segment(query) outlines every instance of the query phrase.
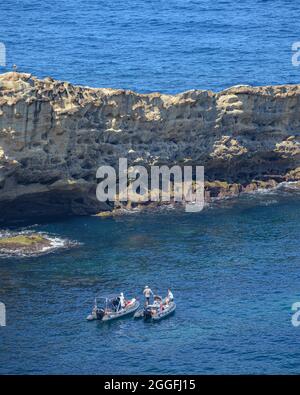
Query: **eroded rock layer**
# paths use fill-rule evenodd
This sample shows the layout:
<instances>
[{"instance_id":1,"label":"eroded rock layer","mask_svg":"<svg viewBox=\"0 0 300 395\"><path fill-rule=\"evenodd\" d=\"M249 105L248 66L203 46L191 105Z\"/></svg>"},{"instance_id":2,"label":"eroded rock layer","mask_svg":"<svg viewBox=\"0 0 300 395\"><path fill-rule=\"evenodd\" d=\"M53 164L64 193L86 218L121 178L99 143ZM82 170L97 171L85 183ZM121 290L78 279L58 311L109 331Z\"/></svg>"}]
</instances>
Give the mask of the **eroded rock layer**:
<instances>
[{"instance_id":1,"label":"eroded rock layer","mask_svg":"<svg viewBox=\"0 0 300 395\"><path fill-rule=\"evenodd\" d=\"M106 205L98 202L95 197L96 179L96 170L100 165L109 164L117 167L119 157L127 157L130 164L204 165L208 191L215 180L239 186L232 187L237 193L255 180L272 180L276 182L290 179L299 180L300 152L300 86L296 85L259 87L237 86L218 93L195 90L175 95L166 95L158 93L140 94L131 91L82 87L48 78L40 80L28 74L12 72L0 75L0 221L18 219L24 216L30 216L95 213L107 209Z\"/></svg>"}]
</instances>

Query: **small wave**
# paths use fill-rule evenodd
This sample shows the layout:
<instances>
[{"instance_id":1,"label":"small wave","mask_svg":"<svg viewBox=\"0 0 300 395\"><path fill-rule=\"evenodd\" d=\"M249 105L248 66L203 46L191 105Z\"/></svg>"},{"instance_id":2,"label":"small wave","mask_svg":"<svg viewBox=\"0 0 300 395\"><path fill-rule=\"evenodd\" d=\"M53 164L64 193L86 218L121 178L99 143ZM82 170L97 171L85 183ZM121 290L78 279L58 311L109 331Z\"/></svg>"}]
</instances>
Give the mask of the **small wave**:
<instances>
[{"instance_id":1,"label":"small wave","mask_svg":"<svg viewBox=\"0 0 300 395\"><path fill-rule=\"evenodd\" d=\"M172 203L168 204L163 204L156 207L161 211L175 210L181 208L181 209L185 206L182 204L177 204Z\"/></svg>"},{"instance_id":2,"label":"small wave","mask_svg":"<svg viewBox=\"0 0 300 395\"><path fill-rule=\"evenodd\" d=\"M247 195L248 196L265 195L271 195L276 194L278 186L275 187L266 189L264 188L259 188L255 190L251 191L240 192L242 193L239 195L243 196Z\"/></svg>"},{"instance_id":3,"label":"small wave","mask_svg":"<svg viewBox=\"0 0 300 395\"><path fill-rule=\"evenodd\" d=\"M278 203L278 198L287 197L300 194L299 182L281 182L274 187L266 189L260 188L256 190L247 192L243 192L238 196L243 199L258 201L260 204L266 205L274 204Z\"/></svg>"},{"instance_id":4,"label":"small wave","mask_svg":"<svg viewBox=\"0 0 300 395\"><path fill-rule=\"evenodd\" d=\"M123 208L117 209L116 213L112 216L127 215L131 215L140 213L142 210L141 208L137 207L133 208L129 208L131 209L125 208Z\"/></svg>"}]
</instances>

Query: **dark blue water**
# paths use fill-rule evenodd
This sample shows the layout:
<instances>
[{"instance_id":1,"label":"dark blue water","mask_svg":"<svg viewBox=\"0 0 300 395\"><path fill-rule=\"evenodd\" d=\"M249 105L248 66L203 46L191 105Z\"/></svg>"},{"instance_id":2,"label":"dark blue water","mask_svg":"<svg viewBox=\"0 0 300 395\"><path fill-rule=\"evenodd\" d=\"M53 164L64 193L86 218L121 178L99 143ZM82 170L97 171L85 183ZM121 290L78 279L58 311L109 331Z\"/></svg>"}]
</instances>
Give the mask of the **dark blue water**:
<instances>
[{"instance_id":1,"label":"dark blue water","mask_svg":"<svg viewBox=\"0 0 300 395\"><path fill-rule=\"evenodd\" d=\"M257 85L291 83L298 83L300 78L300 68L293 67L291 61L293 42L300 41L300 26L299 22L300 2L293 0L213 0L172 0L168 1L154 0L86 0L53 1L27 0L8 0L0 2L0 40L7 45L7 70L16 62L20 71L27 71L41 77L48 75L78 84L132 89L144 92L149 91L176 92L195 88L218 90L236 84L250 84Z\"/></svg>"},{"instance_id":2,"label":"dark blue water","mask_svg":"<svg viewBox=\"0 0 300 395\"><path fill-rule=\"evenodd\" d=\"M225 202L219 207L195 214L173 211L134 214L116 218L76 218L66 221L34 226L33 228L80 241L82 245L52 254L33 258L8 258L0 260L0 300L6 303L8 315L7 327L0 329L0 373L300 373L299 330L291 325L291 305L300 299L299 287L300 277L300 209L299 196L279 197L274 195ZM157 323L146 323L128 318L110 323L86 322L85 318L91 309L95 293L113 293L121 290L131 295L140 295L144 284L148 284L157 292L164 294L169 285L174 292L178 306L175 315Z\"/></svg>"},{"instance_id":3,"label":"dark blue water","mask_svg":"<svg viewBox=\"0 0 300 395\"><path fill-rule=\"evenodd\" d=\"M83 244L40 257L0 259L0 300L7 305L7 327L0 329L0 373L300 373L299 330L291 325L291 304L300 300L300 210L299 195L285 196L266 196L236 202L226 201L219 207L197 214L189 214L172 211L132 215L113 219L77 218L34 226L30 229L77 241ZM48 75L80 84L133 89L144 92L149 91L175 92L198 88L219 90L235 84L265 85L299 82L300 69L291 65L291 43L300 41L299 2L284 0L223 1L159 0L67 1L6 0L0 3L0 39L7 47L7 72L15 62L21 71L30 72L40 77ZM175 315L157 324L148 324L127 319L105 325L85 322L96 292L109 293L121 290L131 295L140 295L146 282L162 295L170 285L179 304Z\"/></svg>"}]
</instances>

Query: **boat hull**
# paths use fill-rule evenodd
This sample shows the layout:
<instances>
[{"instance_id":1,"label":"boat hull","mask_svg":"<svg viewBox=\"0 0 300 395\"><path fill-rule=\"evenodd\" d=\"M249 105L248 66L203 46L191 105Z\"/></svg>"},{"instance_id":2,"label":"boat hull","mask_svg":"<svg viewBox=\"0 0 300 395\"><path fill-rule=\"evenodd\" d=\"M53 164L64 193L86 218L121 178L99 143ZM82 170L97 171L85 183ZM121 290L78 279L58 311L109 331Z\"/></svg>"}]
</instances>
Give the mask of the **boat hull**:
<instances>
[{"instance_id":1,"label":"boat hull","mask_svg":"<svg viewBox=\"0 0 300 395\"><path fill-rule=\"evenodd\" d=\"M174 313L176 308L176 304L174 302L170 302L169 307L164 309L163 311L159 312L154 316L152 316L151 320L156 322L161 320L169 316Z\"/></svg>"},{"instance_id":2,"label":"boat hull","mask_svg":"<svg viewBox=\"0 0 300 395\"><path fill-rule=\"evenodd\" d=\"M140 304L137 300L132 306L127 309L116 312L113 312L104 316L101 320L101 321L105 322L121 318L135 313L138 309L140 305Z\"/></svg>"}]
</instances>

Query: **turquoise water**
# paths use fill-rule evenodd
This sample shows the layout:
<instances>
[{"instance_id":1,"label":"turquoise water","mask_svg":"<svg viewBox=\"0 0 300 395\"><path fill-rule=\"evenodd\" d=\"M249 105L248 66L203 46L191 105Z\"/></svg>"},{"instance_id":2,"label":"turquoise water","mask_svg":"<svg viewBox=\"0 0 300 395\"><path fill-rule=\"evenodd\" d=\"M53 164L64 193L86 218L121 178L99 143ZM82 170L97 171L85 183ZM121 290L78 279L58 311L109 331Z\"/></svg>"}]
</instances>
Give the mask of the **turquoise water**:
<instances>
[{"instance_id":1,"label":"turquoise water","mask_svg":"<svg viewBox=\"0 0 300 395\"><path fill-rule=\"evenodd\" d=\"M78 243L47 255L29 258L0 257L0 300L7 306L7 326L0 329L0 373L300 373L299 330L291 325L291 304L300 300L300 249L299 242L300 224L299 195L277 193L242 198L239 202L229 200L198 214L188 214L174 210L130 215L112 219L88 218L61 219L14 230L34 230ZM8 71L15 62L19 69L43 77L47 75L84 85L127 88L143 92L156 90L172 93L194 88L219 90L235 84L265 85L299 82L300 69L291 65L291 43L300 41L299 2L286 0L214 1L175 0L166 2L156 0L106 1L8 1L0 3L0 41L5 43L7 50L7 66L0 71ZM155 325L134 321L130 318L104 325L86 322L85 317L90 312L95 294L123 291L131 296L140 295L146 283L162 295L170 285L179 304L175 315ZM0 223L1 232L6 227Z\"/></svg>"},{"instance_id":2,"label":"turquoise water","mask_svg":"<svg viewBox=\"0 0 300 395\"><path fill-rule=\"evenodd\" d=\"M300 274L300 209L299 196L275 194L254 196L235 201L228 200L197 215L171 210L152 213L139 213L113 218L80 218L34 226L29 228L77 241L82 244L49 255L32 258L1 258L0 263L0 299L7 305L7 326L0 329L0 373L246 373L300 373L299 330L291 325L291 305L300 299L299 288ZM90 311L95 293L111 293L123 291L129 296L140 296L145 283L164 296L169 285L173 290L178 306L174 316L153 324L128 318L110 323L86 322L85 318Z\"/></svg>"}]
</instances>

